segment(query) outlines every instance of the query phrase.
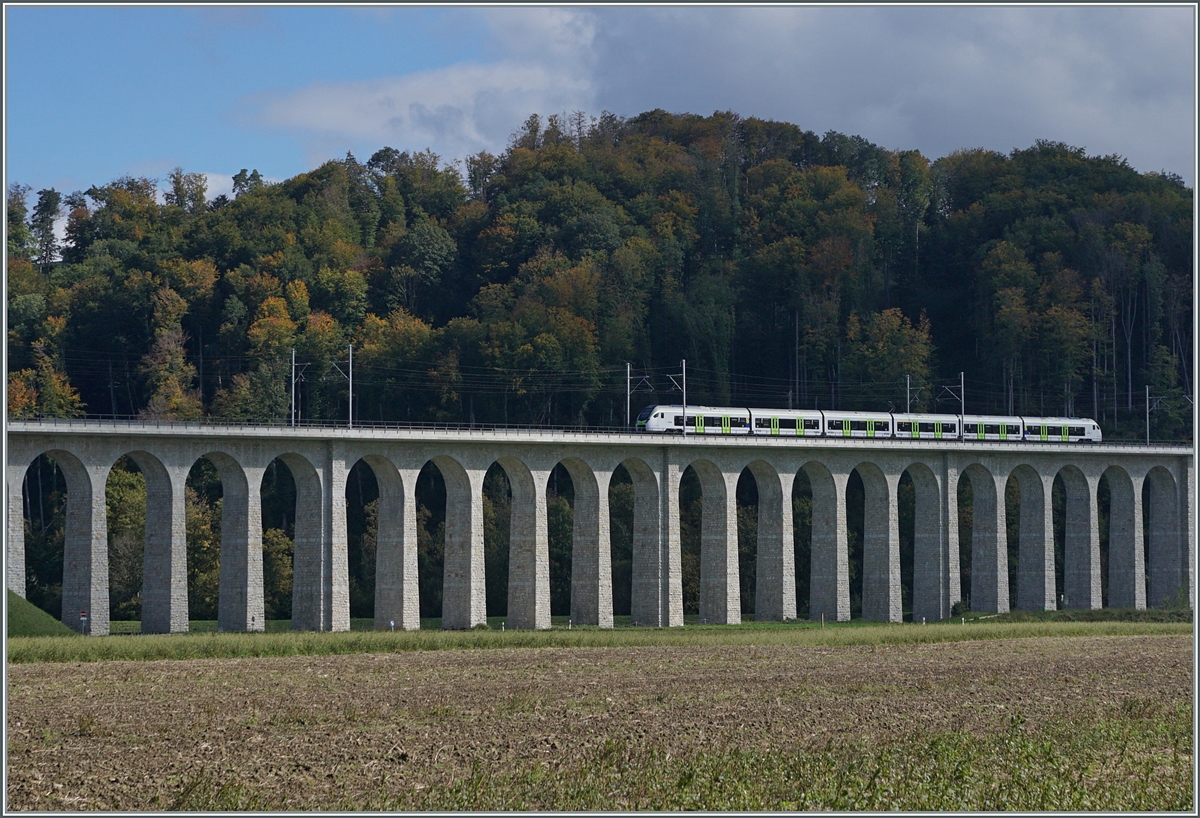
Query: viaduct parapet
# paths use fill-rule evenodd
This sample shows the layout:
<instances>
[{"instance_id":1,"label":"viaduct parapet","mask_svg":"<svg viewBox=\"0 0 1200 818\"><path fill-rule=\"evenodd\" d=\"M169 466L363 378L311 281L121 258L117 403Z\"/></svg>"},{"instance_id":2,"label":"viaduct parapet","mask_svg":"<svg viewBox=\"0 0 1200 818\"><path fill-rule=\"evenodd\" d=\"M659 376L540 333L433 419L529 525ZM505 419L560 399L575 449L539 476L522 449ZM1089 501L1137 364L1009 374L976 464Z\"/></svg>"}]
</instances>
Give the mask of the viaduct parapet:
<instances>
[{"instance_id":1,"label":"viaduct parapet","mask_svg":"<svg viewBox=\"0 0 1200 818\"><path fill-rule=\"evenodd\" d=\"M507 625L523 629L550 626L547 483L557 464L567 469L575 489L570 618L577 625L613 626L608 487L616 469L624 465L635 487L631 619L640 626L683 625L679 499L680 477L692 466L702 486L700 616L707 623L738 623L740 614L736 485L747 468L758 485L755 619L784 620L797 618L792 513L793 484L804 473L813 489L809 618L844 622L851 618L846 486L857 469L865 490L862 613L868 619L893 623L902 620L897 489L907 471L915 492L913 620L943 620L962 595L959 565L958 485L968 479L973 499L970 597L973 610L1007 612L1010 600L1005 490L1011 476L1020 492L1017 608L1035 610L1058 608L1051 489L1057 476L1066 488L1063 598L1070 608L1101 608L1098 484L1106 476L1110 495L1108 566L1110 607L1159 607L1183 596L1194 606L1195 459L1191 447L894 440L664 437L641 434L516 430L431 430L43 420L9 422L7 430L7 588L25 595L24 484L29 465L43 453L56 461L67 482L62 620L78 630L77 610L89 610L88 633L109 632L106 478L115 461L127 454L147 478L142 632L180 632L188 630L184 485L192 465L206 457L220 472L223 492L218 625L224 631L264 630L260 489L265 470L277 457L287 464L297 486L292 626L309 630L349 630L346 479L360 459L372 469L379 487L375 627L419 628L415 485L422 468L432 461L444 479L447 494L443 586L443 628L470 628L485 621L483 481L491 465L502 466L512 491Z\"/></svg>"}]
</instances>

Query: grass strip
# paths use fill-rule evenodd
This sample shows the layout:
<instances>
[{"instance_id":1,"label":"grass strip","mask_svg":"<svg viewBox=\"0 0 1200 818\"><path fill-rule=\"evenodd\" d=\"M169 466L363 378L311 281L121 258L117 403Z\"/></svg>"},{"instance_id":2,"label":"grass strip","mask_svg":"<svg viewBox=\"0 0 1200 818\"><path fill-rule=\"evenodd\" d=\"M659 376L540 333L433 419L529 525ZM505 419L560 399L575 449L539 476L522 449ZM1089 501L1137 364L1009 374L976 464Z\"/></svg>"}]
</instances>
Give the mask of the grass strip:
<instances>
[{"instance_id":1,"label":"grass strip","mask_svg":"<svg viewBox=\"0 0 1200 818\"><path fill-rule=\"evenodd\" d=\"M383 778L377 794L334 804L307 804L300 808L358 811L600 810L813 811L1194 811L1191 702L1167 709L1147 700L1127 699L1121 713L1098 720L1048 723L1036 731L1027 729L1023 717L1015 715L1003 734L982 736L953 731L870 744L860 741L785 751L724 747L678 757L661 748L635 749L613 739L581 756L520 767L504 762L481 762L450 784L428 784L398 771L391 780ZM265 810L285 807L235 780L216 780L201 773L185 783L173 808L189 810Z\"/></svg>"},{"instance_id":2,"label":"grass strip","mask_svg":"<svg viewBox=\"0 0 1200 818\"><path fill-rule=\"evenodd\" d=\"M26 637L7 640L8 663L229 658L399 652L433 650L471 650L537 648L808 645L815 646L862 645L903 645L997 639L1081 636L1166 635L1192 634L1191 623L1061 622L1044 621L1009 623L984 620L975 622L931 625L818 625L802 623L749 626L699 626L665 629L637 628L555 628L544 631L479 629L468 631L423 630L406 632L356 631L333 633L295 632L271 633L211 633L75 639L56 637Z\"/></svg>"}]
</instances>

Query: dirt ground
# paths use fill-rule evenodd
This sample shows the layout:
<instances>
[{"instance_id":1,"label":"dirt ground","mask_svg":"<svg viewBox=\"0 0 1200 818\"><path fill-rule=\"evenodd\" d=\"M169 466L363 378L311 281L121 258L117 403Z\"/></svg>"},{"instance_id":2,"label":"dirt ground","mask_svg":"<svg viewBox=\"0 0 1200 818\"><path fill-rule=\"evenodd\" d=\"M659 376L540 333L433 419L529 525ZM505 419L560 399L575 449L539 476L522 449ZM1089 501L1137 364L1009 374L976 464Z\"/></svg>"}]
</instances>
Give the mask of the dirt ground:
<instances>
[{"instance_id":1,"label":"dirt ground","mask_svg":"<svg viewBox=\"0 0 1200 818\"><path fill-rule=\"evenodd\" d=\"M877 742L942 730L1001 731L1019 713L1033 729L1051 719L1092 718L1134 700L1168 705L1191 698L1193 654L1191 637L1046 638L881 647L662 648L486 650L256 659L9 665L6 727L9 810L129 810L170 808L196 780L235 785L276 808L315 809L368 801L383 792L445 784L469 773L473 764L529 765L555 755L588 754L611 739L627 747L681 753L730 747L795 750L846 740Z\"/></svg>"}]
</instances>

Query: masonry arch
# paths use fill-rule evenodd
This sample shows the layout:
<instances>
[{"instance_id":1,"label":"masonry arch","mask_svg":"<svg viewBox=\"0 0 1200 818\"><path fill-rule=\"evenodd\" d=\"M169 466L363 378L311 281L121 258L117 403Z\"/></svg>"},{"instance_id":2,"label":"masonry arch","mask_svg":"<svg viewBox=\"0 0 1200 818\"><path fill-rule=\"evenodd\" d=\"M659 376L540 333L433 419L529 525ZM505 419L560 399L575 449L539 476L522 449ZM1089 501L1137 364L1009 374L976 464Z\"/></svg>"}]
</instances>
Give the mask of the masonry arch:
<instances>
[{"instance_id":1,"label":"masonry arch","mask_svg":"<svg viewBox=\"0 0 1200 818\"><path fill-rule=\"evenodd\" d=\"M1056 610L1056 575L1051 492L1053 477L1044 475L1029 464L1022 463L1012 471L1009 480L1015 481L1019 502L1016 605L1018 609L1035 611Z\"/></svg>"},{"instance_id":2,"label":"masonry arch","mask_svg":"<svg viewBox=\"0 0 1200 818\"><path fill-rule=\"evenodd\" d=\"M9 542L9 553L20 561L22 573L13 584L19 584L22 595L76 631L93 634L107 634L109 629L107 522L105 508L104 487L109 467L89 468L74 454L63 449L49 449L28 460L19 474L8 478L21 487L20 503L23 508L20 542ZM35 578L31 588L26 583L26 571ZM86 623L79 616L80 610L89 612ZM10 497L17 493L10 487Z\"/></svg>"},{"instance_id":3,"label":"masonry arch","mask_svg":"<svg viewBox=\"0 0 1200 818\"><path fill-rule=\"evenodd\" d=\"M518 458L506 455L495 461L506 477L511 499L508 532L507 591L506 622L509 627L529 629L546 629L550 628L549 565L545 485L539 486L540 480L535 478L528 465Z\"/></svg>"},{"instance_id":4,"label":"masonry arch","mask_svg":"<svg viewBox=\"0 0 1200 818\"><path fill-rule=\"evenodd\" d=\"M850 601L848 567L848 545L846 521L846 491L849 475L835 475L823 463L814 460L803 464L801 468L811 488L812 497L809 596L809 618L815 621L823 617L833 621L845 622L850 620Z\"/></svg>"},{"instance_id":5,"label":"masonry arch","mask_svg":"<svg viewBox=\"0 0 1200 818\"><path fill-rule=\"evenodd\" d=\"M964 480L968 481L971 512L969 516L971 529L969 566L970 582L970 610L1005 614L1009 609L1006 521L1004 494L1007 475L997 474L976 461L961 471L959 481L960 486L959 501L963 500L961 489Z\"/></svg>"},{"instance_id":6,"label":"masonry arch","mask_svg":"<svg viewBox=\"0 0 1200 818\"><path fill-rule=\"evenodd\" d=\"M131 522L135 528L138 520L109 520L109 560L110 602L124 610L111 610L114 617L140 619L142 633L186 632L188 627L186 539L175 536L176 525L185 519L183 481L170 473L158 457L144 450L131 450L116 458L109 468L106 484L106 498L111 493L118 508L109 507L109 517L116 513L140 518L142 531L125 530Z\"/></svg>"},{"instance_id":7,"label":"masonry arch","mask_svg":"<svg viewBox=\"0 0 1200 818\"><path fill-rule=\"evenodd\" d=\"M286 452L278 455L261 478L263 488L270 479L282 479L277 464L285 466L294 484L294 497L291 510L293 536L291 628L295 630L333 630L337 617L348 618L348 599L335 599L334 578L335 570L332 538L326 534L325 528L322 478L315 465L304 455L293 452ZM273 521L264 514L264 558L270 559L275 549L269 538ZM287 504L285 499L280 507L283 514L280 532L287 533ZM286 559L280 554L274 558L283 563ZM272 590L269 583L265 591ZM281 493L286 497L286 489Z\"/></svg>"},{"instance_id":8,"label":"masonry arch","mask_svg":"<svg viewBox=\"0 0 1200 818\"><path fill-rule=\"evenodd\" d=\"M741 620L740 582L738 568L736 498L736 482L739 475L728 476L709 459L696 459L689 464L681 480L679 489L682 521L682 505L688 468L693 471L699 483L701 504L698 612L700 622L706 624L738 624Z\"/></svg>"},{"instance_id":9,"label":"masonry arch","mask_svg":"<svg viewBox=\"0 0 1200 818\"><path fill-rule=\"evenodd\" d=\"M614 612L613 587L613 560L609 535L611 523L602 535L600 521L610 522L609 499L611 474L597 472L580 458L566 457L555 468L565 472L570 485L571 529L570 560L570 620L572 624L612 628ZM555 487L555 494L566 496Z\"/></svg>"},{"instance_id":10,"label":"masonry arch","mask_svg":"<svg viewBox=\"0 0 1200 818\"><path fill-rule=\"evenodd\" d=\"M775 467L761 459L750 462L740 473L737 495L754 501L749 511L754 514L754 553L753 594L748 600L743 593L743 608L751 603L756 621L787 621L796 619L796 574L790 485L785 499L783 479ZM749 584L743 579L743 590ZM753 496L747 489L752 484ZM743 554L749 549L741 547Z\"/></svg>"},{"instance_id":11,"label":"masonry arch","mask_svg":"<svg viewBox=\"0 0 1200 818\"><path fill-rule=\"evenodd\" d=\"M901 622L902 618L900 561L895 499L900 475L886 474L876 463L865 461L858 464L854 470L862 480L864 496L863 515L863 570L862 615L864 619L887 622Z\"/></svg>"},{"instance_id":12,"label":"masonry arch","mask_svg":"<svg viewBox=\"0 0 1200 818\"><path fill-rule=\"evenodd\" d=\"M897 485L898 502L905 476L912 484L912 561L908 584L911 589L912 621L938 621L949 616L948 593L948 552L943 532L945 524L940 482L931 468L925 463L915 462L907 465ZM904 562L900 565L902 584L904 577ZM902 516L898 507L897 516Z\"/></svg>"},{"instance_id":13,"label":"masonry arch","mask_svg":"<svg viewBox=\"0 0 1200 818\"><path fill-rule=\"evenodd\" d=\"M482 500L483 482L486 470L478 469L469 470L461 463L449 455L438 455L430 461L441 475L445 488L445 520L443 557L442 606L442 628L447 629L467 629L486 623L486 593L482 517L483 513Z\"/></svg>"},{"instance_id":14,"label":"masonry arch","mask_svg":"<svg viewBox=\"0 0 1200 818\"><path fill-rule=\"evenodd\" d=\"M391 460L379 454L367 454L357 460L347 474L345 493L347 508L347 558L349 574L349 603L352 616L373 618L373 627L378 630L420 628L416 532L416 514L413 495L418 472L409 469L407 488L400 471Z\"/></svg>"},{"instance_id":15,"label":"masonry arch","mask_svg":"<svg viewBox=\"0 0 1200 818\"><path fill-rule=\"evenodd\" d=\"M660 490L658 480L653 470L641 458L631 457L619 464L627 471L632 484L633 504L631 550L630 609L630 621L632 625L658 626L667 624L667 600L663 591L662 577L666 573L667 565L660 548Z\"/></svg>"},{"instance_id":16,"label":"masonry arch","mask_svg":"<svg viewBox=\"0 0 1200 818\"><path fill-rule=\"evenodd\" d=\"M1064 498L1062 517L1064 537L1063 574L1063 608L1096 609L1101 607L1102 594L1098 518L1097 486L1075 465L1066 465L1057 472L1055 480L1061 482Z\"/></svg>"},{"instance_id":17,"label":"masonry arch","mask_svg":"<svg viewBox=\"0 0 1200 818\"><path fill-rule=\"evenodd\" d=\"M1145 610L1146 604L1145 557L1143 546L1141 478L1136 480L1122 467L1114 465L1106 469L1101 478L1107 485L1109 497L1108 522L1107 577L1107 607Z\"/></svg>"},{"instance_id":18,"label":"masonry arch","mask_svg":"<svg viewBox=\"0 0 1200 818\"><path fill-rule=\"evenodd\" d=\"M1143 482L1144 533L1146 550L1147 605L1157 608L1188 604L1188 562L1187 545L1181 531L1179 491L1175 478L1170 471L1160 466L1154 466L1147 474Z\"/></svg>"}]
</instances>

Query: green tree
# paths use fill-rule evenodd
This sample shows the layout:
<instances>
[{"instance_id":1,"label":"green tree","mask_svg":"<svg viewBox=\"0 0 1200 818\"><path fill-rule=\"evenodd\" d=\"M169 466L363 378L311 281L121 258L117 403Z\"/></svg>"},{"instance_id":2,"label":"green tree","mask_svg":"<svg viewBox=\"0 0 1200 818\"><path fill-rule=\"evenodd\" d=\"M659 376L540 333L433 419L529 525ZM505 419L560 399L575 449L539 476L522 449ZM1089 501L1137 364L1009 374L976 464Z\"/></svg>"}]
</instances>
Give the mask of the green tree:
<instances>
[{"instance_id":1,"label":"green tree","mask_svg":"<svg viewBox=\"0 0 1200 818\"><path fill-rule=\"evenodd\" d=\"M262 539L263 559L263 586L265 618L270 619L287 620L292 618L293 566L294 542L279 528L269 528L263 531Z\"/></svg>"},{"instance_id":2,"label":"green tree","mask_svg":"<svg viewBox=\"0 0 1200 818\"><path fill-rule=\"evenodd\" d=\"M848 377L870 387L861 400L860 408L880 407L889 404L897 411L905 404L906 384L905 375L909 375L913 387L925 387L929 384L931 348L929 320L923 314L915 326L898 308L891 308L872 316L863 324L855 314L850 317L847 329L847 349L845 363ZM912 408L916 411L924 410L925 398L920 398ZM924 388L920 394L927 395L929 390Z\"/></svg>"},{"instance_id":3,"label":"green tree","mask_svg":"<svg viewBox=\"0 0 1200 818\"><path fill-rule=\"evenodd\" d=\"M169 287L164 286L154 294L155 341L150 351L142 360L141 370L147 379L149 399L144 409L139 413L142 417L166 420L194 420L202 417L203 411L199 390L194 387L197 370L187 361L186 336L180 322L187 308L186 301Z\"/></svg>"},{"instance_id":4,"label":"green tree","mask_svg":"<svg viewBox=\"0 0 1200 818\"><path fill-rule=\"evenodd\" d=\"M207 177L201 173L184 173L181 167L177 167L167 176L171 188L163 194L166 205L180 208L185 213L193 215L204 212L207 205L206 193L207 189Z\"/></svg>"},{"instance_id":5,"label":"green tree","mask_svg":"<svg viewBox=\"0 0 1200 818\"><path fill-rule=\"evenodd\" d=\"M222 499L211 502L191 484L195 469L189 476L189 484L185 486L185 520L187 551L188 596L189 620L216 620L218 615L220 545L221 539Z\"/></svg>"},{"instance_id":6,"label":"green tree","mask_svg":"<svg viewBox=\"0 0 1200 818\"><path fill-rule=\"evenodd\" d=\"M55 222L60 214L62 197L54 188L38 191L38 201L34 209L29 226L35 249L35 261L44 274L49 272L50 265L56 260L59 248L58 239L54 231Z\"/></svg>"},{"instance_id":7,"label":"green tree","mask_svg":"<svg viewBox=\"0 0 1200 818\"><path fill-rule=\"evenodd\" d=\"M115 620L140 620L146 514L147 489L145 477L123 457L110 471L106 485L106 505L108 520L109 596L110 617Z\"/></svg>"},{"instance_id":8,"label":"green tree","mask_svg":"<svg viewBox=\"0 0 1200 818\"><path fill-rule=\"evenodd\" d=\"M26 220L28 216L27 195L32 190L29 186L12 183L8 186L6 204L7 254L10 259L19 258L29 258L33 248L33 237Z\"/></svg>"}]
</instances>

